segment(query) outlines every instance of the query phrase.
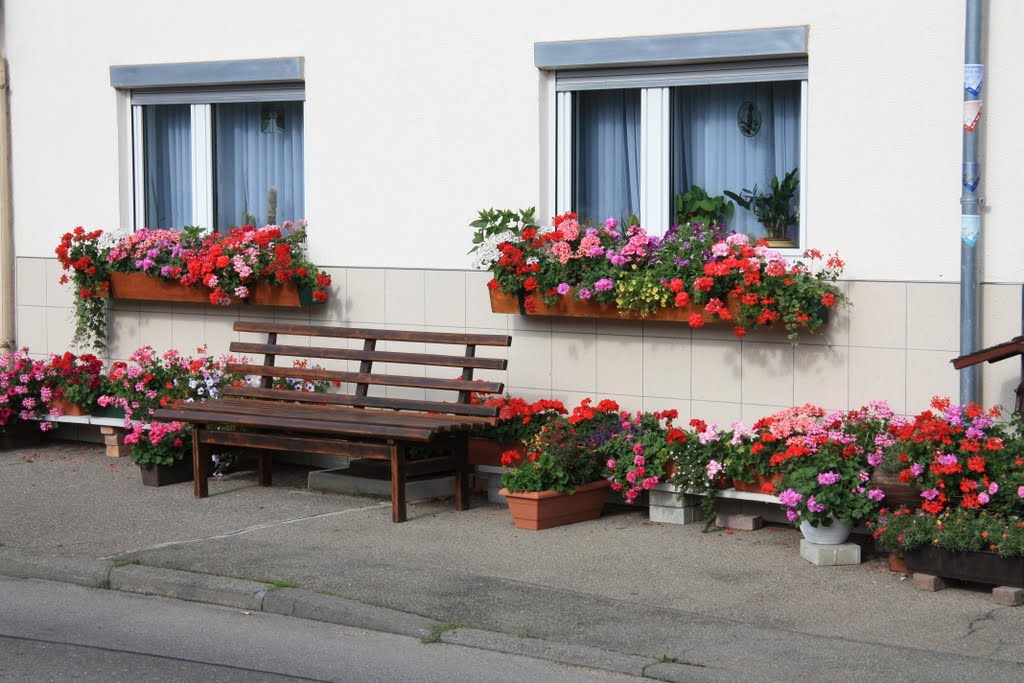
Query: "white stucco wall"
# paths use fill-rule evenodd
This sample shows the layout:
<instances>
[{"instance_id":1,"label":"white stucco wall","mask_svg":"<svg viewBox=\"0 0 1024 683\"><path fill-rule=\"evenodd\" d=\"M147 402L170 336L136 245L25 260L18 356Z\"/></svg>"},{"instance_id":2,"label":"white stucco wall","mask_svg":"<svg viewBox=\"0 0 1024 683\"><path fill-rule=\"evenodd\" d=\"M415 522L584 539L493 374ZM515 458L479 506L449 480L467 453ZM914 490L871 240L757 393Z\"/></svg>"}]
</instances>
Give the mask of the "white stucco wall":
<instances>
[{"instance_id":1,"label":"white stucco wall","mask_svg":"<svg viewBox=\"0 0 1024 683\"><path fill-rule=\"evenodd\" d=\"M107 72L111 65L302 55L306 61L306 202L313 258L330 266L467 268L468 222L479 207L538 205L548 181L543 77L533 66L534 41L668 34L798 25L809 25L809 155L804 177L809 244L843 252L851 279L952 282L958 280L961 74L964 7L958 2L817 2L812 0L754 1L543 2L536 0L508 3L458 1L361 3L180 0L174 4L126 1L10 0L5 4L7 55L10 62L17 255L50 256L60 233L74 225L109 227L119 222L117 99ZM986 209L983 281L1020 282L1014 191L1024 136L1016 122L1024 97L1014 74L1024 55L1016 30L1024 20L1022 3L991 2L986 100Z\"/></svg>"}]
</instances>

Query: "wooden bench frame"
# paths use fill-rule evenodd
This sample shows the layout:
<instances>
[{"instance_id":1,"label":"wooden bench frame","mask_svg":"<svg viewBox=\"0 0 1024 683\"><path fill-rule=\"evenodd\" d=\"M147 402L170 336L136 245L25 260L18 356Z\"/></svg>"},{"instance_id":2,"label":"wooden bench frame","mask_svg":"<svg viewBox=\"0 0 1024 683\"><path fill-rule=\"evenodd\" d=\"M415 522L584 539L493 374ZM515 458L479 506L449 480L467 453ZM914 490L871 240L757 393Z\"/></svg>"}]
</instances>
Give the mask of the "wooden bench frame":
<instances>
[{"instance_id":1,"label":"wooden bench frame","mask_svg":"<svg viewBox=\"0 0 1024 683\"><path fill-rule=\"evenodd\" d=\"M509 347L510 336L494 335L406 331L255 321L236 321L235 332L268 335L265 343L233 341L229 351L239 354L263 354L264 363L230 363L226 370L262 378L259 387L229 387L221 398L200 402L178 402L155 411L154 418L193 423L194 496L207 497L210 457L216 446L257 450L259 485L272 485L271 457L276 452L299 452L385 460L390 460L393 522L406 521L405 484L408 476L454 471L456 480L455 504L458 511L469 508L469 466L467 462L467 435L496 424L498 408L471 403L472 393L501 394L504 383L474 381L474 370L506 370L507 359L476 357L478 346ZM370 386L413 388L457 393L455 401L426 400L370 395ZM349 393L318 393L273 387L275 378L337 382L353 387ZM374 363L394 365L461 369L457 380L374 371ZM461 355L417 353L376 349L379 342L458 345L465 348ZM277 356L360 363L357 371L276 366ZM315 339L363 340L362 349L278 343L279 335ZM408 461L408 448L419 445L445 449L446 454L422 460ZM244 431L225 431L214 427L238 427Z\"/></svg>"}]
</instances>

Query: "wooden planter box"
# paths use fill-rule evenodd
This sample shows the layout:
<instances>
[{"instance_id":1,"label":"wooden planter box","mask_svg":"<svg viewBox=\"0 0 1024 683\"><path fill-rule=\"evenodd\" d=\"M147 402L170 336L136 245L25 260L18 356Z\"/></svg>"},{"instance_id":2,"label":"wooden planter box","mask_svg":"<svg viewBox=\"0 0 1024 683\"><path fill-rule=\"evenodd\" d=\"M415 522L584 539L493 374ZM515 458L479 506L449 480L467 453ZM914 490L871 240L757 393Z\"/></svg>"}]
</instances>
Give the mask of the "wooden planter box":
<instances>
[{"instance_id":1,"label":"wooden planter box","mask_svg":"<svg viewBox=\"0 0 1024 683\"><path fill-rule=\"evenodd\" d=\"M150 301L211 304L209 297L211 290L205 287L186 287L177 282L169 281L143 273L116 273L111 273L111 297L118 299ZM312 293L308 288L299 288L293 281L279 286L266 282L256 282L250 288L250 296L244 301L256 305L269 305L289 307L299 307L313 304Z\"/></svg>"},{"instance_id":2,"label":"wooden planter box","mask_svg":"<svg viewBox=\"0 0 1024 683\"><path fill-rule=\"evenodd\" d=\"M871 476L871 485L882 490L885 494L882 504L889 509L898 509L906 507L914 511L921 506L922 501L920 489L910 483L900 482L899 475L876 469Z\"/></svg>"},{"instance_id":3,"label":"wooden planter box","mask_svg":"<svg viewBox=\"0 0 1024 683\"><path fill-rule=\"evenodd\" d=\"M733 486L738 491L761 494L766 492L764 490L765 485L770 484L773 486L776 494L780 490L783 476L781 472L775 472L768 476L763 476L755 472L748 473L753 479L752 483L741 480L733 480Z\"/></svg>"},{"instance_id":4,"label":"wooden planter box","mask_svg":"<svg viewBox=\"0 0 1024 683\"><path fill-rule=\"evenodd\" d=\"M16 420L0 428L0 450L9 450L34 446L40 443L42 433L36 421L26 421Z\"/></svg>"},{"instance_id":5,"label":"wooden planter box","mask_svg":"<svg viewBox=\"0 0 1024 683\"><path fill-rule=\"evenodd\" d=\"M537 293L528 295L534 304L534 309L531 313L520 307L518 299L499 290L489 290L492 312L513 314L520 313L531 316L569 317L590 318L607 318L629 320L668 321L687 323L693 313L698 313L706 324L722 323L735 324L731 321L724 321L705 312L703 306L691 303L683 307L672 306L659 309L647 315L632 311L622 311L613 304L601 304L593 300L581 301L574 300L571 296L564 296L552 305L547 305ZM725 308L735 317L739 311L739 301L732 295L728 295Z\"/></svg>"},{"instance_id":6,"label":"wooden planter box","mask_svg":"<svg viewBox=\"0 0 1024 683\"><path fill-rule=\"evenodd\" d=\"M932 546L926 546L915 550L904 552L904 559L907 569L940 577L1000 586L1024 588L1024 557L1002 557L990 552L959 552Z\"/></svg>"},{"instance_id":7,"label":"wooden planter box","mask_svg":"<svg viewBox=\"0 0 1024 683\"><path fill-rule=\"evenodd\" d=\"M171 465L155 465L148 467L140 467L143 485L158 487L194 480L192 458L182 458Z\"/></svg>"},{"instance_id":8,"label":"wooden planter box","mask_svg":"<svg viewBox=\"0 0 1024 683\"><path fill-rule=\"evenodd\" d=\"M501 444L492 439L477 437L468 437L468 464L501 467L501 454L509 450L515 450L522 455L526 454L525 446L521 443Z\"/></svg>"},{"instance_id":9,"label":"wooden planter box","mask_svg":"<svg viewBox=\"0 0 1024 683\"><path fill-rule=\"evenodd\" d=\"M600 517L610 484L605 479L576 487L573 494L566 494L550 491L512 493L503 487L498 494L506 497L514 524L518 529L539 530L594 519Z\"/></svg>"}]
</instances>

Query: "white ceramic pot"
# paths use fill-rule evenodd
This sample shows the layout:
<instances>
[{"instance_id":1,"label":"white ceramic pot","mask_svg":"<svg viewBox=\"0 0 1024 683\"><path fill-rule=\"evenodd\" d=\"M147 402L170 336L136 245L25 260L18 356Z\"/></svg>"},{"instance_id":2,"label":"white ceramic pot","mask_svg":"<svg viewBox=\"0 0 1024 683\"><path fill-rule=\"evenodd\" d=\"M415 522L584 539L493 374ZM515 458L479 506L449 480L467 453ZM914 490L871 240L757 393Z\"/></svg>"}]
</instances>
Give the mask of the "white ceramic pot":
<instances>
[{"instance_id":1,"label":"white ceramic pot","mask_svg":"<svg viewBox=\"0 0 1024 683\"><path fill-rule=\"evenodd\" d=\"M800 529L806 540L812 543L824 545L835 545L843 543L848 539L851 532L851 526L833 518L831 525L827 526L820 525L815 527L806 521L801 522Z\"/></svg>"}]
</instances>

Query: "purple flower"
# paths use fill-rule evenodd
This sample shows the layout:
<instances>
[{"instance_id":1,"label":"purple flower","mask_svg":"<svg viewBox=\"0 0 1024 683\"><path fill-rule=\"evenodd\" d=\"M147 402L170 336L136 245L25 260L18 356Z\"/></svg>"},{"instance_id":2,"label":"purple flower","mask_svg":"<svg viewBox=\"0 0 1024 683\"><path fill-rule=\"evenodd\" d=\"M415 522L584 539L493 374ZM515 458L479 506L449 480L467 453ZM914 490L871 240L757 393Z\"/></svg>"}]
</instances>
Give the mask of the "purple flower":
<instances>
[{"instance_id":1,"label":"purple flower","mask_svg":"<svg viewBox=\"0 0 1024 683\"><path fill-rule=\"evenodd\" d=\"M559 295L564 296L570 292L571 287L568 283L562 282L557 286L556 290Z\"/></svg>"},{"instance_id":2,"label":"purple flower","mask_svg":"<svg viewBox=\"0 0 1024 683\"><path fill-rule=\"evenodd\" d=\"M990 497L988 493L984 491L978 494L978 500L980 504L985 505L990 501Z\"/></svg>"},{"instance_id":3,"label":"purple flower","mask_svg":"<svg viewBox=\"0 0 1024 683\"><path fill-rule=\"evenodd\" d=\"M882 455L878 453L873 453L868 455L867 459L870 466L877 467L882 461Z\"/></svg>"},{"instance_id":4,"label":"purple flower","mask_svg":"<svg viewBox=\"0 0 1024 683\"><path fill-rule=\"evenodd\" d=\"M580 288L578 291L578 296L580 300L587 300L591 298L592 294L590 290L586 288Z\"/></svg>"},{"instance_id":5,"label":"purple flower","mask_svg":"<svg viewBox=\"0 0 1024 683\"><path fill-rule=\"evenodd\" d=\"M799 515L792 509L787 509L786 512L787 519L791 522L795 523L799 519Z\"/></svg>"},{"instance_id":6,"label":"purple flower","mask_svg":"<svg viewBox=\"0 0 1024 683\"><path fill-rule=\"evenodd\" d=\"M614 283L611 279L607 278L603 278L598 280L594 284L594 289L597 291L609 291L614 287Z\"/></svg>"},{"instance_id":7,"label":"purple flower","mask_svg":"<svg viewBox=\"0 0 1024 683\"><path fill-rule=\"evenodd\" d=\"M924 498L928 500L934 500L939 496L939 492L937 488L933 488L928 490L922 491L920 495ZM1024 489L1024 487L1021 488Z\"/></svg>"},{"instance_id":8,"label":"purple flower","mask_svg":"<svg viewBox=\"0 0 1024 683\"><path fill-rule=\"evenodd\" d=\"M791 489L787 489L780 493L778 497L781 504L785 505L790 508L794 507L803 500L803 495Z\"/></svg>"},{"instance_id":9,"label":"purple flower","mask_svg":"<svg viewBox=\"0 0 1024 683\"><path fill-rule=\"evenodd\" d=\"M942 465L953 465L958 463L957 456L952 454L945 454L938 457L938 463Z\"/></svg>"},{"instance_id":10,"label":"purple flower","mask_svg":"<svg viewBox=\"0 0 1024 683\"><path fill-rule=\"evenodd\" d=\"M998 492L999 489L999 485L995 482L991 482L988 488L988 494L993 495Z\"/></svg>"},{"instance_id":11,"label":"purple flower","mask_svg":"<svg viewBox=\"0 0 1024 683\"><path fill-rule=\"evenodd\" d=\"M840 480L840 476L837 472L831 472L819 473L817 478L819 485L832 485L836 483Z\"/></svg>"},{"instance_id":12,"label":"purple flower","mask_svg":"<svg viewBox=\"0 0 1024 683\"><path fill-rule=\"evenodd\" d=\"M1024 486L1019 486L1017 491L1018 497L1023 498L1024 498Z\"/></svg>"},{"instance_id":13,"label":"purple flower","mask_svg":"<svg viewBox=\"0 0 1024 683\"><path fill-rule=\"evenodd\" d=\"M870 480L870 475L867 471L863 471L858 472L858 477L861 482L866 482Z\"/></svg>"},{"instance_id":14,"label":"purple flower","mask_svg":"<svg viewBox=\"0 0 1024 683\"><path fill-rule=\"evenodd\" d=\"M882 501L885 497L884 492L880 489L875 488L868 491L868 497L873 500L878 502Z\"/></svg>"},{"instance_id":15,"label":"purple flower","mask_svg":"<svg viewBox=\"0 0 1024 683\"><path fill-rule=\"evenodd\" d=\"M913 463L910 468L912 473L916 478L922 475L924 471L924 467L918 463Z\"/></svg>"},{"instance_id":16,"label":"purple flower","mask_svg":"<svg viewBox=\"0 0 1024 683\"><path fill-rule=\"evenodd\" d=\"M813 513L817 513L824 512L826 508L825 505L817 502L814 496L809 496L807 503L807 507L809 511Z\"/></svg>"}]
</instances>

